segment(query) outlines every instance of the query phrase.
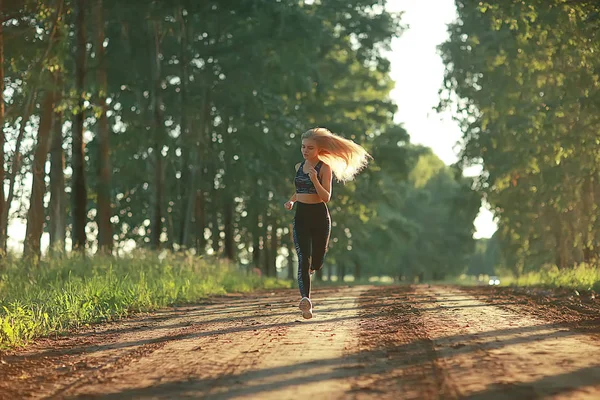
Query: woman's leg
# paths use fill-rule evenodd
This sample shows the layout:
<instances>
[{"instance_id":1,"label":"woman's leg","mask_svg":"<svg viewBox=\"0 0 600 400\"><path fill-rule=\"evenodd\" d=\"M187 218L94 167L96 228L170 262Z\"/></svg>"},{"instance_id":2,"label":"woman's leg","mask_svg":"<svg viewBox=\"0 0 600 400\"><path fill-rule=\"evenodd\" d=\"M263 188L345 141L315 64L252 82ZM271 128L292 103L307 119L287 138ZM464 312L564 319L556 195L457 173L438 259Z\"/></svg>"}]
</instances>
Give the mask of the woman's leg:
<instances>
[{"instance_id":1,"label":"woman's leg","mask_svg":"<svg viewBox=\"0 0 600 400\"><path fill-rule=\"evenodd\" d=\"M310 268L315 271L320 270L323 266L324 260L327 252L331 229L331 219L327 208L323 202L323 207L318 210L315 214L311 225L312 251L312 262Z\"/></svg>"},{"instance_id":2,"label":"woman's leg","mask_svg":"<svg viewBox=\"0 0 600 400\"><path fill-rule=\"evenodd\" d=\"M293 224L293 236L298 259L298 283L301 296L310 298L310 277L309 270L311 259L311 244L310 229L307 218L299 212L297 212Z\"/></svg>"}]
</instances>

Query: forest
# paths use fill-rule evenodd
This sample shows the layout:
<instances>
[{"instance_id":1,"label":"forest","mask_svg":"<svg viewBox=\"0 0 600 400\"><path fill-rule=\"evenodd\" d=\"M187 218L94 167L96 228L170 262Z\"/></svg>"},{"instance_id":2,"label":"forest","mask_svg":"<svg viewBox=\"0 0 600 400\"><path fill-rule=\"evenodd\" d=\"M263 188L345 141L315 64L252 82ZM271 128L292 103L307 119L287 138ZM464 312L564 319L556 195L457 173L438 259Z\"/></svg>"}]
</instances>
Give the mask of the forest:
<instances>
[{"instance_id":1,"label":"forest","mask_svg":"<svg viewBox=\"0 0 600 400\"><path fill-rule=\"evenodd\" d=\"M442 279L464 272L475 248L473 221L480 207L481 194L473 190L474 178L465 178L459 165L447 166L429 149L412 143L402 124L394 121L396 106L390 98L390 42L404 31L401 14L386 12L384 0L276 1L238 0L234 1L82 0L19 1L1 0L0 63L0 123L2 127L0 177L6 190L0 192L0 246L3 254L33 263L71 254L124 256L140 249L223 259L268 276L294 277L295 257L290 229L293 214L281 206L293 192L294 164L300 160L300 136L307 128L323 126L366 147L374 161L354 182L334 184L332 200L329 205L333 223L326 273L329 277L389 275L397 279ZM19 222L26 227L24 244L17 249L6 245Z\"/></svg>"}]
</instances>

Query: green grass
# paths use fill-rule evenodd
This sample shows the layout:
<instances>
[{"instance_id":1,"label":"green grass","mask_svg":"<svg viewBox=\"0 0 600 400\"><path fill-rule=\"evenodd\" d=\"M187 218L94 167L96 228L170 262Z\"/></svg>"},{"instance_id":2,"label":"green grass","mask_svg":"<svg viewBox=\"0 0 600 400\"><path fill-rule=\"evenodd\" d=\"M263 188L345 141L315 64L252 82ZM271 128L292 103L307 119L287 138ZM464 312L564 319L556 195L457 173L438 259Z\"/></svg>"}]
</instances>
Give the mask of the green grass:
<instances>
[{"instance_id":1,"label":"green grass","mask_svg":"<svg viewBox=\"0 0 600 400\"><path fill-rule=\"evenodd\" d=\"M245 272L240 268L216 260L209 261L189 256L167 255L148 252L139 252L124 258L96 257L88 258L77 256L49 259L34 266L23 261L5 259L0 277L0 347L5 348L23 345L36 337L59 333L91 323L113 320L124 317L134 312L148 311L169 305L192 303L208 296L236 292L247 292L262 288L290 287L291 282L259 277Z\"/></svg>"},{"instance_id":2,"label":"green grass","mask_svg":"<svg viewBox=\"0 0 600 400\"><path fill-rule=\"evenodd\" d=\"M567 288L588 290L592 289L597 291L600 290L600 267L582 263L572 268L564 269L560 269L555 266L548 267L541 270L524 274L519 277L509 277L501 279L502 285L519 286L529 287L538 286L556 288Z\"/></svg>"}]
</instances>

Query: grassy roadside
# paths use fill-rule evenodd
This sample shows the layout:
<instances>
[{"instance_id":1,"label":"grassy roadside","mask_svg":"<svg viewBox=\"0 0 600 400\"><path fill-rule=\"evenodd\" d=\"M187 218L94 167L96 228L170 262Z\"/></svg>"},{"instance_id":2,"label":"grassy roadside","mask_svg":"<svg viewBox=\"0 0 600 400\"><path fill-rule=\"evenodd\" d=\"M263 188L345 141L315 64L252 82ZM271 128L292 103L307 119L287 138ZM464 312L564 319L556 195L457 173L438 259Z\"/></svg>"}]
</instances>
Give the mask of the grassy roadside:
<instances>
[{"instance_id":1,"label":"grassy roadside","mask_svg":"<svg viewBox=\"0 0 600 400\"><path fill-rule=\"evenodd\" d=\"M217 261L208 261L193 257L141 252L125 258L113 258L103 257L85 258L74 256L46 260L36 267L20 260L6 261L4 269L0 274L0 348L12 347L25 344L35 337L58 333L90 323L107 321L123 317L133 312L147 311L174 304L192 303L206 296L234 292L246 292L262 288L290 287L291 283L271 278L263 278L245 272L236 267Z\"/></svg>"},{"instance_id":2,"label":"grassy roadside","mask_svg":"<svg viewBox=\"0 0 600 400\"><path fill-rule=\"evenodd\" d=\"M508 287L534 287L551 289L554 288L586 290L600 291L600 266L585 264L580 264L571 268L560 269L555 266L548 266L537 271L528 272L517 276L499 274L500 286ZM444 281L445 284L454 284L460 286L486 286L489 278L486 274L479 277L462 275L464 276Z\"/></svg>"},{"instance_id":3,"label":"grassy roadside","mask_svg":"<svg viewBox=\"0 0 600 400\"><path fill-rule=\"evenodd\" d=\"M538 271L528 272L517 277L499 274L500 286L523 287L560 288L566 289L589 290L600 292L600 265L580 264L571 268L560 269L555 266L548 266ZM421 284L440 285L473 286L487 286L490 276L486 275L475 276L467 275L463 275L455 277L450 277L443 280L426 280ZM388 279L375 280L366 278L359 281L331 282L319 282L318 285L329 286L352 286L364 284L369 285L388 285L411 284L419 282L395 282L387 277L383 277Z\"/></svg>"},{"instance_id":4,"label":"grassy roadside","mask_svg":"<svg viewBox=\"0 0 600 400\"><path fill-rule=\"evenodd\" d=\"M600 267L587 264L580 264L572 268L564 269L559 269L555 266L550 267L534 272L530 272L517 277L509 277L502 279L502 286L534 287L563 288L600 291Z\"/></svg>"},{"instance_id":5,"label":"grassy roadside","mask_svg":"<svg viewBox=\"0 0 600 400\"><path fill-rule=\"evenodd\" d=\"M499 274L500 286L557 288L600 291L600 266L585 264L580 264L572 268L559 269L555 266L549 266L537 271L522 274L518 277ZM343 281L336 280L332 281L325 280L321 281L314 281L315 287L330 287L345 286L374 285L378 286L397 285L418 284L419 282L404 281L400 282L387 277L366 277L359 280L350 279ZM434 285L477 286L488 286L489 276L485 275L475 276L465 275L450 277L443 280L428 280L419 283Z\"/></svg>"}]
</instances>

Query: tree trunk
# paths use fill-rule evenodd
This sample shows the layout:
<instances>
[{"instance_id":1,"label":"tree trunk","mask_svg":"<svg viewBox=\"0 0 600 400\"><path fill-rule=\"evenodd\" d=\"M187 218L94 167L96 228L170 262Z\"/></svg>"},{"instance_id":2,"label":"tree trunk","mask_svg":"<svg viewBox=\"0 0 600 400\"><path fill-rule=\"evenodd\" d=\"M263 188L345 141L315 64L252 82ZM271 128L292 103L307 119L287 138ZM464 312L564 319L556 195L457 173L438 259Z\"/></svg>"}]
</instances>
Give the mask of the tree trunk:
<instances>
[{"instance_id":1,"label":"tree trunk","mask_svg":"<svg viewBox=\"0 0 600 400\"><path fill-rule=\"evenodd\" d=\"M62 124L62 111L56 111L54 115L54 128L51 143L50 157L51 161L50 176L50 190L51 194L50 203L49 223L50 251L60 253L65 251L66 229L66 206L65 183L64 173L65 165L65 155L62 147L63 143ZM59 91L61 87L61 78L57 79ZM57 97L55 103L58 103L60 97Z\"/></svg>"},{"instance_id":2,"label":"tree trunk","mask_svg":"<svg viewBox=\"0 0 600 400\"><path fill-rule=\"evenodd\" d=\"M259 224L260 220L260 216L257 212L255 215L255 219L252 224L252 238L253 242L252 246L253 248L252 259L252 263L253 267L260 269L260 231Z\"/></svg>"},{"instance_id":3,"label":"tree trunk","mask_svg":"<svg viewBox=\"0 0 600 400\"><path fill-rule=\"evenodd\" d=\"M294 254L294 248L292 245L288 245L287 270L288 268L288 279L293 281L295 277L294 268L295 263Z\"/></svg>"},{"instance_id":4,"label":"tree trunk","mask_svg":"<svg viewBox=\"0 0 600 400\"><path fill-rule=\"evenodd\" d=\"M35 102L37 93L36 89L30 89L23 117L20 124L19 134L18 135L15 144L15 150L12 157L11 169L8 174L8 195L3 212L0 216L0 229L2 233L0 236L3 236L3 240L0 244L2 252L6 253L7 239L8 215L14 197L14 193L16 178L20 171L22 159L21 148L25 132L25 127L31 116Z\"/></svg>"},{"instance_id":5,"label":"tree trunk","mask_svg":"<svg viewBox=\"0 0 600 400\"><path fill-rule=\"evenodd\" d=\"M86 234L85 230L87 219L87 190L85 178L85 160L83 135L85 114L84 113L84 100L83 96L85 76L86 54L86 29L85 22L86 0L77 0L76 5L76 32L77 44L75 73L76 92L78 99L77 110L74 117L73 127L72 154L72 167L73 171L72 180L72 233L73 249L82 252L85 250L86 240Z\"/></svg>"},{"instance_id":6,"label":"tree trunk","mask_svg":"<svg viewBox=\"0 0 600 400\"><path fill-rule=\"evenodd\" d=\"M154 175L155 188L153 196L153 201L152 208L153 208L151 224L151 239L150 237L151 248L156 250L161 247L162 219L162 203L164 196L164 185L163 162L162 155L156 146L153 151L154 159L155 177Z\"/></svg>"},{"instance_id":7,"label":"tree trunk","mask_svg":"<svg viewBox=\"0 0 600 400\"><path fill-rule=\"evenodd\" d=\"M344 282L344 278L346 274L346 272L345 263L340 263L337 265L338 271L338 281L340 282Z\"/></svg>"},{"instance_id":8,"label":"tree trunk","mask_svg":"<svg viewBox=\"0 0 600 400\"><path fill-rule=\"evenodd\" d=\"M153 213L151 223L151 247L158 250L160 247L162 228L164 193L164 162L162 152L163 135L164 125L162 111L161 80L160 39L159 22L152 22L154 39L153 70L153 97L152 101L153 113L153 128L154 138L153 153L155 161L155 174L154 178L155 186L153 204Z\"/></svg>"},{"instance_id":9,"label":"tree trunk","mask_svg":"<svg viewBox=\"0 0 600 400\"><path fill-rule=\"evenodd\" d=\"M180 247L185 248L190 247L190 242L192 223L195 207L196 192L190 186L190 182L194 182L196 178L196 171L190 168L189 146L182 143L180 144L181 154L179 158L179 170L181 174L177 182L177 199L180 205L177 209L176 225L177 227L177 241Z\"/></svg>"},{"instance_id":10,"label":"tree trunk","mask_svg":"<svg viewBox=\"0 0 600 400\"><path fill-rule=\"evenodd\" d=\"M24 259L41 258L41 239L45 218L43 199L46 191L45 178L45 167L49 149L49 142L52 125L52 120L54 112L54 94L52 90L48 90L45 95L42 105L42 113L39 126L32 174L33 176L29 210L27 216L26 234L24 244Z\"/></svg>"},{"instance_id":11,"label":"tree trunk","mask_svg":"<svg viewBox=\"0 0 600 400\"><path fill-rule=\"evenodd\" d=\"M218 255L220 252L220 232L217 213L215 212L212 217L211 228L211 239L212 243L211 243L214 255Z\"/></svg>"},{"instance_id":12,"label":"tree trunk","mask_svg":"<svg viewBox=\"0 0 600 400\"><path fill-rule=\"evenodd\" d=\"M270 268L271 272L270 276L277 277L277 259L279 243L279 240L275 226L273 226L271 231L270 250L271 257L270 260Z\"/></svg>"},{"instance_id":13,"label":"tree trunk","mask_svg":"<svg viewBox=\"0 0 600 400\"><path fill-rule=\"evenodd\" d=\"M182 184L180 192L181 201L184 208L180 222L179 245L185 248L189 248L192 223L196 219L191 217L195 215L197 204L197 194L189 184L195 182L197 170L193 169L190 172L186 167L182 167L182 171L181 180L186 179L188 184ZM186 151L183 148L182 151Z\"/></svg>"},{"instance_id":14,"label":"tree trunk","mask_svg":"<svg viewBox=\"0 0 600 400\"><path fill-rule=\"evenodd\" d=\"M319 281L323 281L323 269L319 270L317 270L314 275L315 275L315 279Z\"/></svg>"},{"instance_id":15,"label":"tree trunk","mask_svg":"<svg viewBox=\"0 0 600 400\"><path fill-rule=\"evenodd\" d=\"M206 219L205 206L205 198L204 194L202 190L197 190L196 194L195 203L194 220L196 228L196 238L195 242L197 254L202 256L206 250L206 240L204 235L204 231L207 223Z\"/></svg>"},{"instance_id":16,"label":"tree trunk","mask_svg":"<svg viewBox=\"0 0 600 400\"><path fill-rule=\"evenodd\" d=\"M566 252L567 252L565 243L566 239L563 234L563 229L562 222L560 216L557 216L556 220L556 224L554 227L554 236L556 244L555 255L555 263L559 269L563 269L567 266L567 261Z\"/></svg>"},{"instance_id":17,"label":"tree trunk","mask_svg":"<svg viewBox=\"0 0 600 400\"><path fill-rule=\"evenodd\" d=\"M215 189L213 184L212 192L211 201L212 199L211 209L212 213L211 230L212 248L215 255L218 255L220 251L220 233L218 217L218 208L217 208L219 192Z\"/></svg>"},{"instance_id":18,"label":"tree trunk","mask_svg":"<svg viewBox=\"0 0 600 400\"><path fill-rule=\"evenodd\" d=\"M231 200L227 200L223 203L224 205L224 209L223 218L225 238L224 239L224 251L225 257L232 261L235 259L234 233L233 218L233 209L234 205Z\"/></svg>"},{"instance_id":19,"label":"tree trunk","mask_svg":"<svg viewBox=\"0 0 600 400\"><path fill-rule=\"evenodd\" d=\"M165 216L166 222L165 232L167 240L166 242L166 246L170 251L174 251L175 249L174 245L176 241L177 236L176 231L174 226L173 215L173 207L166 207L166 203L162 203L164 204L163 209L163 213Z\"/></svg>"},{"instance_id":20,"label":"tree trunk","mask_svg":"<svg viewBox=\"0 0 600 400\"><path fill-rule=\"evenodd\" d=\"M200 155L202 149L203 137L207 129L209 115L208 94L204 91L202 111L197 135L188 146L192 149L192 155L185 164L182 170L182 181L186 175L189 182L183 192L182 190L182 196L187 193L187 200L182 204L186 204L186 213L182 216L181 231L181 244L186 247L190 240L192 228L195 225L196 236L195 243L198 254L203 254L205 250L206 242L204 238L204 230L206 226L204 185L200 184L204 175L203 170L202 161ZM187 148L184 154L188 154ZM181 122L184 123L183 117ZM191 171L190 167L189 163L191 163Z\"/></svg>"},{"instance_id":21,"label":"tree trunk","mask_svg":"<svg viewBox=\"0 0 600 400\"><path fill-rule=\"evenodd\" d=\"M597 250L594 245L594 238L593 231L596 218L594 208L594 182L592 177L588 176L584 180L582 191L583 211L583 218L580 218L580 224L582 224L584 241L583 246L583 261L586 263L590 263L596 259Z\"/></svg>"},{"instance_id":22,"label":"tree trunk","mask_svg":"<svg viewBox=\"0 0 600 400\"><path fill-rule=\"evenodd\" d=\"M269 246L270 238L270 234L268 230L268 226L265 224L264 228L265 232L263 238L262 248L263 258L263 273L267 276L271 276L271 269L270 267L272 254L271 254Z\"/></svg>"},{"instance_id":23,"label":"tree trunk","mask_svg":"<svg viewBox=\"0 0 600 400\"><path fill-rule=\"evenodd\" d=\"M198 188L196 197L197 203L195 218L196 229L198 233L196 240L200 255L204 253L207 242L204 236L204 231L208 223L206 209L206 195L208 188L214 188L214 182L211 180L208 187L204 181L205 177L209 176L207 167L206 156L207 152L206 145L209 142L206 136L212 121L210 113L211 105L210 94L207 88L204 92L203 101L204 106L202 112L196 139L197 143L197 156L195 163L197 167L198 175L196 183Z\"/></svg>"},{"instance_id":24,"label":"tree trunk","mask_svg":"<svg viewBox=\"0 0 600 400\"><path fill-rule=\"evenodd\" d=\"M354 276L355 281L356 281L360 280L361 276L361 267L359 262L355 261Z\"/></svg>"},{"instance_id":25,"label":"tree trunk","mask_svg":"<svg viewBox=\"0 0 600 400\"><path fill-rule=\"evenodd\" d=\"M296 261L294 256L295 252L295 246L293 232L293 225L291 222L289 225L288 254L288 279L293 280L295 279L295 271L296 273L295 267Z\"/></svg>"},{"instance_id":26,"label":"tree trunk","mask_svg":"<svg viewBox=\"0 0 600 400\"><path fill-rule=\"evenodd\" d=\"M194 150L193 141L191 137L188 115L188 104L187 88L189 80L188 73L187 48L187 35L186 20L182 6L179 10L180 30L179 34L180 50L180 60L181 72L180 94L181 110L180 125L181 133L179 137L179 147L181 151L181 157L179 157L179 169L181 174L177 184L178 199L180 202L178 224L179 222L179 244L183 247L188 247L190 240L190 230L193 212L195 208L196 200L196 192L195 188L197 172L194 165L190 166L190 158L193 164L194 157L190 157L190 153L195 155Z\"/></svg>"},{"instance_id":27,"label":"tree trunk","mask_svg":"<svg viewBox=\"0 0 600 400\"><path fill-rule=\"evenodd\" d=\"M0 216L4 216L4 211L7 206L4 189L5 169L4 171L5 154L4 150L5 138L4 128L5 120L4 92L5 88L4 81L4 47L3 26L0 22ZM7 248L3 245L6 243L6 232L0 225L0 259L4 257ZM0 0L0 14L2 14L4 10L3 0Z\"/></svg>"},{"instance_id":28,"label":"tree trunk","mask_svg":"<svg viewBox=\"0 0 600 400\"><path fill-rule=\"evenodd\" d=\"M110 142L110 130L107 117L107 108L106 99L108 87L105 61L105 57L104 40L105 42L103 0L96 0L95 5L96 25L97 42L96 40L97 72L97 80L99 93L98 98L98 104L101 110L98 122L97 140L98 142L97 201L97 212L96 219L98 227L98 250L104 253L111 254L113 247L113 237L111 220L112 216L111 195L110 197L111 185Z\"/></svg>"},{"instance_id":29,"label":"tree trunk","mask_svg":"<svg viewBox=\"0 0 600 400\"><path fill-rule=\"evenodd\" d=\"M65 179L64 173L65 167L65 156L63 148L63 111L56 109L62 100L64 87L63 76L63 68L59 68L55 73L55 78L56 86L54 104L55 102L55 109L53 119L53 128L50 140L50 193L49 216L49 250L51 254L63 254L65 251L66 235L66 204ZM58 42L64 38L65 34L63 28L57 28L56 33L56 41ZM64 20L64 11L62 11L60 18Z\"/></svg>"}]
</instances>

